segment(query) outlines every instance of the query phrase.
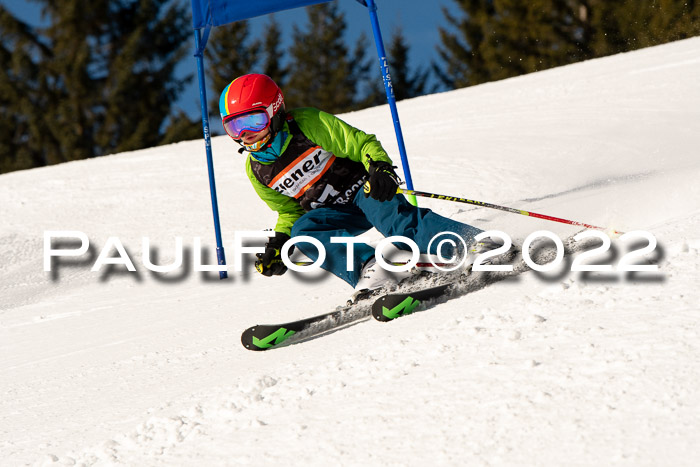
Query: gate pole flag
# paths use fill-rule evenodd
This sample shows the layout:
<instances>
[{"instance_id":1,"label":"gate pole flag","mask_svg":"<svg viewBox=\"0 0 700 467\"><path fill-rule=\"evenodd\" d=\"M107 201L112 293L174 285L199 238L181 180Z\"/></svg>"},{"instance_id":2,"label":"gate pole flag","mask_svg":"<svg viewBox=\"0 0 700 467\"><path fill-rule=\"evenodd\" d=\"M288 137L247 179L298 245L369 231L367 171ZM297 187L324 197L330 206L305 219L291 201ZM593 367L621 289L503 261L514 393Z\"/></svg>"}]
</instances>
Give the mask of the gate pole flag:
<instances>
[{"instance_id":1,"label":"gate pole flag","mask_svg":"<svg viewBox=\"0 0 700 467\"><path fill-rule=\"evenodd\" d=\"M211 28L279 11L326 2L330 0L191 0L193 25L195 36L195 54L200 95L203 131L209 176L211 198L217 246L217 261L220 266L226 265L220 225L211 143L204 68L204 51ZM408 189L412 191L413 187L392 86L385 52L376 12L377 8L374 0L355 0L368 8L378 54L386 92L392 115L404 172ZM219 271L221 280L227 277L227 271ZM415 198L408 198L415 205Z\"/></svg>"}]
</instances>

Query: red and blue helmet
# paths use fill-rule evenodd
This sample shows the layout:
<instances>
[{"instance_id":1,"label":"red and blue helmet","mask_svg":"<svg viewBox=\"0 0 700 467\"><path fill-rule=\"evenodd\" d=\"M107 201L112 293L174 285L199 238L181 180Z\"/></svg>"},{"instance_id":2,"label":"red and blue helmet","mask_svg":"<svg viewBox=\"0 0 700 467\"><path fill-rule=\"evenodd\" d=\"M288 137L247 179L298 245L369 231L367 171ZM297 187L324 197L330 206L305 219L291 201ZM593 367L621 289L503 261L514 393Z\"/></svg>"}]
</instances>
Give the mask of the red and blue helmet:
<instances>
[{"instance_id":1,"label":"red and blue helmet","mask_svg":"<svg viewBox=\"0 0 700 467\"><path fill-rule=\"evenodd\" d=\"M246 131L255 132L260 132L270 127L272 135L276 134L283 126L285 111L283 94L275 82L268 76L261 74L247 74L233 80L222 92L219 102L219 107L223 125L227 134L236 141L240 141L242 133Z\"/></svg>"}]
</instances>

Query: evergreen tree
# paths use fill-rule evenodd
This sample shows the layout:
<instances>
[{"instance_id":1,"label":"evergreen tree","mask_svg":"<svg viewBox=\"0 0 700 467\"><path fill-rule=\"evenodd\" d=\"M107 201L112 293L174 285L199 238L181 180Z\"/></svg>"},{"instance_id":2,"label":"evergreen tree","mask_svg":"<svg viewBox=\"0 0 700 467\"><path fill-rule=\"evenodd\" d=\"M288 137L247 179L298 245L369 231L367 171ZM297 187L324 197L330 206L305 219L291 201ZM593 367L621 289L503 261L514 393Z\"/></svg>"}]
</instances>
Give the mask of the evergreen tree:
<instances>
[{"instance_id":1,"label":"evergreen tree","mask_svg":"<svg viewBox=\"0 0 700 467\"><path fill-rule=\"evenodd\" d=\"M218 27L213 29L205 50L207 82L208 86L212 91L209 104L210 115L219 114L219 97L224 88L236 77L249 73L256 68L262 46L260 41L250 39L250 25L248 21L242 21Z\"/></svg>"},{"instance_id":2,"label":"evergreen tree","mask_svg":"<svg viewBox=\"0 0 700 467\"><path fill-rule=\"evenodd\" d=\"M397 101L422 95L434 91L435 87L427 88L427 81L431 71L429 67L420 67L415 70L410 69L408 56L410 49L400 28L396 28L392 33L387 58L394 96ZM369 74L368 97L364 103L366 107L387 104L387 98L383 83L383 78L379 67L372 66Z\"/></svg>"},{"instance_id":3,"label":"evergreen tree","mask_svg":"<svg viewBox=\"0 0 700 467\"><path fill-rule=\"evenodd\" d=\"M50 20L49 26L38 30L50 47L50 55L39 64L48 84L45 97L51 104L44 108L43 119L47 120L46 128L50 137L46 139L44 149L48 164L88 158L101 154L96 142L96 133L103 124L104 108L104 97L100 92L103 87L102 78L90 74L96 64L95 50L97 45L101 45L105 20L109 13L109 2L98 0L88 5L87 1L76 0L56 3L47 0L37 2L44 5L42 14Z\"/></svg>"},{"instance_id":4,"label":"evergreen tree","mask_svg":"<svg viewBox=\"0 0 700 467\"><path fill-rule=\"evenodd\" d=\"M392 35L388 55L388 60L390 65L392 84L396 99L399 100L410 98L422 95L426 93L427 80L430 74L430 68L420 67L416 70L412 72L409 66L409 61L408 57L410 48L407 44L400 28L397 28Z\"/></svg>"},{"instance_id":5,"label":"evergreen tree","mask_svg":"<svg viewBox=\"0 0 700 467\"><path fill-rule=\"evenodd\" d=\"M281 48L281 28L274 15L270 15L270 19L265 28L262 44L262 73L269 76L281 87L285 87L289 71L289 68L283 64L284 52Z\"/></svg>"},{"instance_id":6,"label":"evergreen tree","mask_svg":"<svg viewBox=\"0 0 700 467\"><path fill-rule=\"evenodd\" d=\"M42 125L42 112L39 107L43 103L37 99L45 85L38 63L39 58L50 55L49 49L40 41L36 32L28 25L15 17L0 4L0 111L4 117L0 121L0 173L29 168L46 164L46 156L42 148L48 135Z\"/></svg>"},{"instance_id":7,"label":"evergreen tree","mask_svg":"<svg viewBox=\"0 0 700 467\"><path fill-rule=\"evenodd\" d=\"M356 77L356 97L353 109L361 109L386 104L387 101L382 74L379 63L376 59L369 58L365 60L366 51L372 47L365 33L361 33L355 46L352 60L357 66ZM386 60L390 60L389 56Z\"/></svg>"},{"instance_id":8,"label":"evergreen tree","mask_svg":"<svg viewBox=\"0 0 700 467\"><path fill-rule=\"evenodd\" d=\"M607 1L603 0L533 0L526 2L515 0L454 0L465 14L460 18L453 18L443 9L452 30L440 28L441 44L437 49L443 66L433 66L441 80L450 87L461 87L509 77L601 56L659 44L700 34L700 1L654 0L643 2L632 0Z\"/></svg>"},{"instance_id":9,"label":"evergreen tree","mask_svg":"<svg viewBox=\"0 0 700 467\"><path fill-rule=\"evenodd\" d=\"M491 79L487 69L487 59L479 50L480 45L485 41L488 33L482 25L486 25L495 14L495 8L491 0L454 0L465 14L461 17L452 16L445 6L442 11L448 23L457 32L451 32L447 29L440 27L439 32L442 44L436 48L443 66L433 65L433 70L448 88L457 88L485 82Z\"/></svg>"},{"instance_id":10,"label":"evergreen tree","mask_svg":"<svg viewBox=\"0 0 700 467\"><path fill-rule=\"evenodd\" d=\"M587 25L582 15L587 2L575 0L533 0L526 2L515 0L455 0L466 16L452 19L444 8L443 12L456 33L440 28L442 45L437 49L446 69L434 67L445 84L452 87L459 87L506 78L578 61L592 56Z\"/></svg>"},{"instance_id":11,"label":"evergreen tree","mask_svg":"<svg viewBox=\"0 0 700 467\"><path fill-rule=\"evenodd\" d=\"M693 0L682 1L672 0L655 0L644 2L640 2L632 0L620 0L616 2L597 1L593 10L592 23L596 31L594 42L595 51L597 56L601 56L628 51L700 35L700 2Z\"/></svg>"},{"instance_id":12,"label":"evergreen tree","mask_svg":"<svg viewBox=\"0 0 700 467\"><path fill-rule=\"evenodd\" d=\"M337 3L324 3L305 8L309 19L306 31L301 30L298 26L294 25L294 39L290 51L291 61L289 73L290 78L285 87L285 98L288 108L303 106L314 106L331 113L340 113L355 109L362 105L359 94L360 84L366 80L369 66L365 57L366 38L361 37L351 55L342 38L346 28L345 16L339 12Z\"/></svg>"},{"instance_id":13,"label":"evergreen tree","mask_svg":"<svg viewBox=\"0 0 700 467\"><path fill-rule=\"evenodd\" d=\"M0 104L11 116L0 128L5 143L0 144L3 171L85 158L157 145L163 141L165 123L178 121L178 132L169 131L168 140L177 140L187 133L180 114L172 108L186 81L174 78L175 67L185 55L189 28L185 2L168 0L66 0L60 2L34 0L40 4L49 26L32 29L13 18L4 8L0 10L2 37L0 56L3 73L0 79ZM21 142L19 149L10 146Z\"/></svg>"},{"instance_id":14,"label":"evergreen tree","mask_svg":"<svg viewBox=\"0 0 700 467\"><path fill-rule=\"evenodd\" d=\"M171 116L165 124L165 131L159 142L160 145L173 143L186 140L190 140L201 139L203 136L203 132L201 120L196 118L193 121L182 109L176 111L175 115ZM216 113L218 116L218 103ZM210 120L210 126L212 125Z\"/></svg>"},{"instance_id":15,"label":"evergreen tree","mask_svg":"<svg viewBox=\"0 0 700 467\"><path fill-rule=\"evenodd\" d=\"M119 152L158 145L163 137L163 126L174 114L174 103L192 77L181 80L175 79L175 68L189 50L190 27L186 4L167 0L125 0L110 2L108 20L102 39L102 46L96 52L94 62L105 74L96 71L90 74L100 80L105 95L104 114L100 116L103 123L95 135L99 153Z\"/></svg>"}]
</instances>

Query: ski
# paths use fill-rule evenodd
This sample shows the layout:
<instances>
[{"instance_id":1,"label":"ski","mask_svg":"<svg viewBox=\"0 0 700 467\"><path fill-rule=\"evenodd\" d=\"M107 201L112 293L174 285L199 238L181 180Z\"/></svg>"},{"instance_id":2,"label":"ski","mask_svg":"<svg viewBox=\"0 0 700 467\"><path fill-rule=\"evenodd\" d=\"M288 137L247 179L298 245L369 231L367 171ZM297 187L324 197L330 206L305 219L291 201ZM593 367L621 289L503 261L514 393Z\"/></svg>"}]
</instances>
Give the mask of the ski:
<instances>
[{"instance_id":1,"label":"ski","mask_svg":"<svg viewBox=\"0 0 700 467\"><path fill-rule=\"evenodd\" d=\"M257 351L270 349L281 344L292 336L311 327L316 323L322 322L327 319L331 320L340 312L336 311L309 318L282 324L264 325L256 325L245 330L241 336L241 342L246 349Z\"/></svg>"},{"instance_id":2,"label":"ski","mask_svg":"<svg viewBox=\"0 0 700 467\"><path fill-rule=\"evenodd\" d=\"M471 271L457 279L440 285L412 290L391 292L383 295L376 299L372 305L371 314L374 319L384 323L426 308L427 302L440 300L445 301L452 298L459 297L484 288L489 285L531 270L522 257L522 252L518 251L516 255L509 260L513 260L512 271L497 271L477 272ZM563 242L565 256L569 256L584 248L586 243L575 243L572 235ZM557 251L550 248L536 252L536 259L542 263L546 263L555 258Z\"/></svg>"},{"instance_id":3,"label":"ski","mask_svg":"<svg viewBox=\"0 0 700 467\"><path fill-rule=\"evenodd\" d=\"M280 324L256 325L245 330L241 336L241 343L247 349L254 351L262 351L304 340L343 326L368 316L372 300L363 300L359 302L338 307L333 311L308 318Z\"/></svg>"}]
</instances>

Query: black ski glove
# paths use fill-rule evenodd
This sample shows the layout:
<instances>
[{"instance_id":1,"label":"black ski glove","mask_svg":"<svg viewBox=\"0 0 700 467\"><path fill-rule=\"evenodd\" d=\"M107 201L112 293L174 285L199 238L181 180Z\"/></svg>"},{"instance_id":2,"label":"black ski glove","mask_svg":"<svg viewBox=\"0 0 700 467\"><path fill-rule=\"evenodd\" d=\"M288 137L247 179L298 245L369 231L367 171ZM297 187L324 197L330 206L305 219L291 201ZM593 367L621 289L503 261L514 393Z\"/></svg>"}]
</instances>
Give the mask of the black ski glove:
<instances>
[{"instance_id":1,"label":"black ski glove","mask_svg":"<svg viewBox=\"0 0 700 467\"><path fill-rule=\"evenodd\" d=\"M283 275L287 270L287 268L282 261L281 252L283 246L291 237L285 233L275 232L275 236L270 238L263 253L257 253L256 255L258 259L255 263L256 270L265 276L270 277L274 275ZM294 247L289 250L289 254L293 253Z\"/></svg>"},{"instance_id":2,"label":"black ski glove","mask_svg":"<svg viewBox=\"0 0 700 467\"><path fill-rule=\"evenodd\" d=\"M383 161L378 161L370 160L369 169L369 177L364 186L364 196L373 198L381 202L391 200L396 195L400 180L391 164Z\"/></svg>"}]
</instances>

